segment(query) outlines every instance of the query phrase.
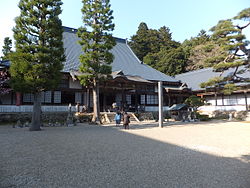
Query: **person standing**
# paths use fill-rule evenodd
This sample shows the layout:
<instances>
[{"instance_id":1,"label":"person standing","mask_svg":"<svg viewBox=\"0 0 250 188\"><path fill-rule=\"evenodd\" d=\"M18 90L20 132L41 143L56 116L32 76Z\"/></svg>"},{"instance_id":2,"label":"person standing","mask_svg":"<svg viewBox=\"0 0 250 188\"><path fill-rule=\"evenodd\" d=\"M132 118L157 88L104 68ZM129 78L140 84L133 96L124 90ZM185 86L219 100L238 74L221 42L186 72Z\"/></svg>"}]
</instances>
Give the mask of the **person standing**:
<instances>
[{"instance_id":1,"label":"person standing","mask_svg":"<svg viewBox=\"0 0 250 188\"><path fill-rule=\"evenodd\" d=\"M123 119L123 124L125 129L129 129L130 117L127 113L128 112L124 112Z\"/></svg>"},{"instance_id":2,"label":"person standing","mask_svg":"<svg viewBox=\"0 0 250 188\"><path fill-rule=\"evenodd\" d=\"M115 115L115 118L114 119L116 123L116 126L119 126L121 121L121 114L118 110Z\"/></svg>"}]
</instances>

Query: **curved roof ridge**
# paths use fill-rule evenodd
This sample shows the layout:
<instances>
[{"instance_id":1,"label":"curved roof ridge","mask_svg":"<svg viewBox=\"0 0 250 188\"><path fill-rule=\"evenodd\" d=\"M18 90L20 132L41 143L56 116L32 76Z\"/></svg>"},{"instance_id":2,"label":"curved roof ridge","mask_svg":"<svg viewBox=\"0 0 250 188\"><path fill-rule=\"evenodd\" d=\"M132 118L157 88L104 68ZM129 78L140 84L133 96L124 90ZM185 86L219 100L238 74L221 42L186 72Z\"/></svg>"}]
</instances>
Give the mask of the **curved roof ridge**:
<instances>
[{"instance_id":1,"label":"curved roof ridge","mask_svg":"<svg viewBox=\"0 0 250 188\"><path fill-rule=\"evenodd\" d=\"M65 26L61 26L63 27L63 31L68 32L75 33L79 30L78 29L70 27ZM121 38L117 37L112 36L114 37L112 38L115 38L116 42L118 39L118 41L126 43L126 39Z\"/></svg>"}]
</instances>

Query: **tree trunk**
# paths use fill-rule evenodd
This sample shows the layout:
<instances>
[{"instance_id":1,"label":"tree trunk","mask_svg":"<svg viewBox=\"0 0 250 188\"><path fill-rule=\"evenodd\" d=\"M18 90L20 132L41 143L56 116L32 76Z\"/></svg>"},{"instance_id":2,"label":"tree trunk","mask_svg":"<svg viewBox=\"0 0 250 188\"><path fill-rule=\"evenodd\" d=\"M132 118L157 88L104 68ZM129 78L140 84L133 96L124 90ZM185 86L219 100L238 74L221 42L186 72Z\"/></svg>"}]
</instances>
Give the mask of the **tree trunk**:
<instances>
[{"instance_id":1,"label":"tree trunk","mask_svg":"<svg viewBox=\"0 0 250 188\"><path fill-rule=\"evenodd\" d=\"M39 92L35 93L34 94L34 99L33 108L32 121L31 126L29 130L32 131L39 131L41 130L40 125L41 127L41 93Z\"/></svg>"},{"instance_id":2,"label":"tree trunk","mask_svg":"<svg viewBox=\"0 0 250 188\"><path fill-rule=\"evenodd\" d=\"M100 120L100 110L99 95L99 84L97 80L95 79L94 78L93 89L93 115L92 122L95 123L99 124L101 123Z\"/></svg>"}]
</instances>

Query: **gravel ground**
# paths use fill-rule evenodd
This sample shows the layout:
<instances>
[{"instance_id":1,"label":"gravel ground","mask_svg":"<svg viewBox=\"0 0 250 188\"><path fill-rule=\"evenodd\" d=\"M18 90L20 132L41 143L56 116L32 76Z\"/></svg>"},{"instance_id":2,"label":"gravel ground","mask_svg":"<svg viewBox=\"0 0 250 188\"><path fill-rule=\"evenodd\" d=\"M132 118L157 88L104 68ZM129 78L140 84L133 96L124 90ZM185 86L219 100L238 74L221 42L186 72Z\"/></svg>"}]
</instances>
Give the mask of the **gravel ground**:
<instances>
[{"instance_id":1,"label":"gravel ground","mask_svg":"<svg viewBox=\"0 0 250 188\"><path fill-rule=\"evenodd\" d=\"M218 122L214 123L168 125L163 128L158 128L156 124L132 125L130 130L126 130L113 126L80 125L75 127L48 127L38 132L29 132L27 128L13 128L6 126L0 126L0 187L45 188L91 187L96 188L129 187L191 187L217 187L221 188L236 187L250 187L250 123L225 123Z\"/></svg>"}]
</instances>

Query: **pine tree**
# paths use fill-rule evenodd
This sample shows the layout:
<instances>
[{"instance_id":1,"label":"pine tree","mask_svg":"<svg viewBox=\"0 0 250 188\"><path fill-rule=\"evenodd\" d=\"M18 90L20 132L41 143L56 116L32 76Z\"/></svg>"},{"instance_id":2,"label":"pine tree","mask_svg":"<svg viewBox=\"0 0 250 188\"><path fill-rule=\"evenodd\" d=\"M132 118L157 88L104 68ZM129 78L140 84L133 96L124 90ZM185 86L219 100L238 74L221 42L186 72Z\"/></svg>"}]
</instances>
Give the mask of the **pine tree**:
<instances>
[{"instance_id":1,"label":"pine tree","mask_svg":"<svg viewBox=\"0 0 250 188\"><path fill-rule=\"evenodd\" d=\"M5 37L4 40L4 46L2 47L3 49L2 50L4 57L3 55L2 60L8 60L8 56L12 51L11 52L12 46L12 41L9 37Z\"/></svg>"},{"instance_id":2,"label":"pine tree","mask_svg":"<svg viewBox=\"0 0 250 188\"><path fill-rule=\"evenodd\" d=\"M99 87L100 81L111 75L112 69L110 65L113 61L113 56L110 52L114 45L115 45L115 41L111 33L114 29L114 25L112 22L113 18L112 13L110 2L109 0L82 0L83 4L82 12L83 16L83 20L84 26L78 29L78 35L81 39L79 42L82 47L83 53L80 57L81 67L80 65L80 70L83 74L79 78L82 85L92 84L93 88L93 105L94 111L92 121L96 123L100 123L100 116L99 93Z\"/></svg>"},{"instance_id":3,"label":"pine tree","mask_svg":"<svg viewBox=\"0 0 250 188\"><path fill-rule=\"evenodd\" d=\"M186 68L185 66L185 71L191 71L204 68L205 67L210 66L210 67L214 65L212 65L204 62L204 58L205 59L208 57L213 57L217 52L217 54L221 52L218 51L218 47L215 44L210 41L210 37L205 30L201 30L197 36L196 37L192 37L188 40L185 40L181 45L187 59Z\"/></svg>"},{"instance_id":4,"label":"pine tree","mask_svg":"<svg viewBox=\"0 0 250 188\"><path fill-rule=\"evenodd\" d=\"M63 32L61 20L59 18L60 13L62 12L61 7L62 3L61 0L20 0L18 7L19 7L21 11L20 15L15 19L16 25L13 30L14 32L16 51L10 54L10 59L12 63L10 68L12 89L13 87L15 91L33 93L34 97L32 124L30 128L31 131L35 131L40 130L41 120L41 91L46 90L50 90L56 87L60 80L61 73L60 72L63 67L62 63L65 59L62 38L62 34Z\"/></svg>"},{"instance_id":5,"label":"pine tree","mask_svg":"<svg viewBox=\"0 0 250 188\"><path fill-rule=\"evenodd\" d=\"M232 88L236 88L234 85L235 82L242 82L249 81L249 78L245 78L241 77L241 74L249 69L250 65L250 49L248 49L249 41L247 41L245 35L241 32L250 25L250 7L241 11L237 16L232 19L223 20L219 21L217 25L210 29L213 33L211 37L214 42L223 50L221 51L226 51L226 53L222 53L210 60L211 63L214 63L213 69L218 72L223 72L233 67L234 71L230 76L213 78L200 86L205 87L213 85L220 85L224 87L226 92L228 93L232 91ZM236 20L241 20L246 22L245 26L240 26L235 24ZM240 66L245 66L245 69L238 70Z\"/></svg>"}]
</instances>

